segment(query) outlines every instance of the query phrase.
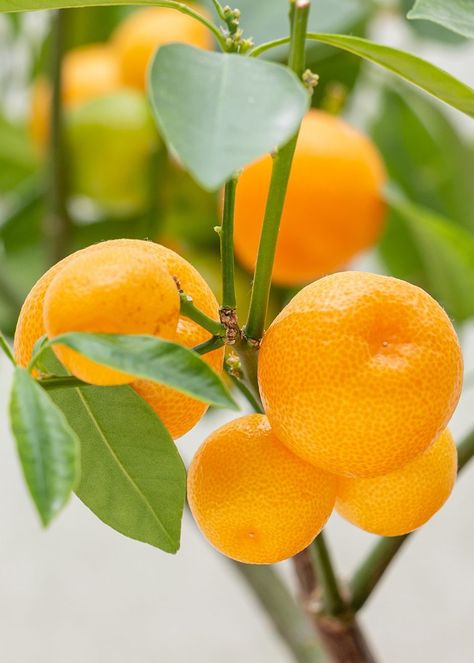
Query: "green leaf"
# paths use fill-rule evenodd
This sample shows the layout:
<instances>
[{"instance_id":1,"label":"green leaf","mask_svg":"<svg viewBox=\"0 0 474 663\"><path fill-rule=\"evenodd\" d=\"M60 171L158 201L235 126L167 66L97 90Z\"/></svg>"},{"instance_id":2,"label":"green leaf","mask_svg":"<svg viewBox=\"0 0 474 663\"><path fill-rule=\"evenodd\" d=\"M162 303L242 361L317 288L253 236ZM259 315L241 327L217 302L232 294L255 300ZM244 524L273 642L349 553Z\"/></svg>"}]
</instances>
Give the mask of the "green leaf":
<instances>
[{"instance_id":1,"label":"green leaf","mask_svg":"<svg viewBox=\"0 0 474 663\"><path fill-rule=\"evenodd\" d=\"M202 186L209 190L217 189L235 172L262 155L275 149L294 135L308 107L309 97L304 87L290 70L280 65L234 54L213 53L182 44L171 44L160 47L150 68L149 93L156 118L165 141L177 154L185 166Z\"/></svg>"},{"instance_id":2,"label":"green leaf","mask_svg":"<svg viewBox=\"0 0 474 663\"><path fill-rule=\"evenodd\" d=\"M394 188L388 188L387 199L392 209L405 224L411 241L415 243L423 269L423 280L420 284L435 297L458 322L462 322L474 315L474 247L474 235L433 212L410 202ZM408 277L403 272L394 274L402 278ZM392 250L396 251L404 248L394 246Z\"/></svg>"},{"instance_id":3,"label":"green leaf","mask_svg":"<svg viewBox=\"0 0 474 663\"><path fill-rule=\"evenodd\" d=\"M381 66L455 108L474 118L474 90L448 73L432 64L416 56L392 47L379 44L363 38L344 35L313 33L309 33L308 38L345 50L376 64Z\"/></svg>"},{"instance_id":4,"label":"green leaf","mask_svg":"<svg viewBox=\"0 0 474 663\"><path fill-rule=\"evenodd\" d=\"M416 0L415 4L407 16L410 20L417 19L421 19L428 20L449 29L454 32L469 38L474 38L474 0Z\"/></svg>"},{"instance_id":5,"label":"green leaf","mask_svg":"<svg viewBox=\"0 0 474 663\"><path fill-rule=\"evenodd\" d=\"M151 0L114 0L0 0L0 12L7 12L30 11L51 9L72 8L99 6L138 5L146 5L173 6L173 3Z\"/></svg>"},{"instance_id":6,"label":"green leaf","mask_svg":"<svg viewBox=\"0 0 474 663\"><path fill-rule=\"evenodd\" d=\"M131 387L90 387L54 390L50 396L61 409L80 440L82 459L82 477L76 494L103 522L128 537L150 544L172 554L178 550L185 495L186 477L185 468L174 443L166 429L150 407Z\"/></svg>"},{"instance_id":7,"label":"green leaf","mask_svg":"<svg viewBox=\"0 0 474 663\"><path fill-rule=\"evenodd\" d=\"M195 352L177 343L146 335L123 335L70 332L57 337L50 342L63 344L97 362L132 375L164 384L192 397L215 406L238 409L238 407L219 377L207 363Z\"/></svg>"},{"instance_id":8,"label":"green leaf","mask_svg":"<svg viewBox=\"0 0 474 663\"><path fill-rule=\"evenodd\" d=\"M46 527L65 504L77 484L79 473L79 442L76 435L59 409L26 369L17 367L14 374L10 405L10 415L12 431L16 440L19 455L26 482L42 522Z\"/></svg>"},{"instance_id":9,"label":"green leaf","mask_svg":"<svg viewBox=\"0 0 474 663\"><path fill-rule=\"evenodd\" d=\"M472 185L472 174L474 166L474 157L465 136L461 134L436 101L405 85L399 85L394 89L385 89L377 116L371 128L371 134L381 152L390 176L405 193L408 198L446 217L456 223L474 232L474 189Z\"/></svg>"}]
</instances>

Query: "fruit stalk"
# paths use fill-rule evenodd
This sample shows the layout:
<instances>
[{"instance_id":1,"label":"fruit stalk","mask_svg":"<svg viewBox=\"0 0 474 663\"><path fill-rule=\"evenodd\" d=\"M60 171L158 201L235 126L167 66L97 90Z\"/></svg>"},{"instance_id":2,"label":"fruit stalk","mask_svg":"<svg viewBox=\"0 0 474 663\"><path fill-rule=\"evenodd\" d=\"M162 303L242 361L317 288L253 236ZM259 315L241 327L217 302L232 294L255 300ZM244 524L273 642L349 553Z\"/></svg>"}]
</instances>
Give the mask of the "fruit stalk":
<instances>
[{"instance_id":1,"label":"fruit stalk","mask_svg":"<svg viewBox=\"0 0 474 663\"><path fill-rule=\"evenodd\" d=\"M65 28L67 20L67 10L57 10L53 18L53 24L51 38L51 82L52 92L49 137L49 208L45 218L45 235L52 265L66 255L71 232L71 223L67 208L67 161L65 153L63 123L62 94L62 60L65 47Z\"/></svg>"},{"instance_id":2,"label":"fruit stalk","mask_svg":"<svg viewBox=\"0 0 474 663\"><path fill-rule=\"evenodd\" d=\"M233 562L234 567L240 574L251 589L256 598L265 610L273 625L292 654L296 663L325 663L326 658L306 619L304 614L291 595L276 571L270 566L263 565L259 566L249 565Z\"/></svg>"},{"instance_id":3,"label":"fruit stalk","mask_svg":"<svg viewBox=\"0 0 474 663\"><path fill-rule=\"evenodd\" d=\"M248 338L255 341L259 341L263 334L269 297L274 260L281 218L285 200L291 167L298 136L298 132L274 155L272 173L257 257L248 318L245 328L245 333ZM292 19L289 60L288 65L300 79L304 71L305 61L305 36L310 7L310 0L293 0L290 4L290 15Z\"/></svg>"}]
</instances>

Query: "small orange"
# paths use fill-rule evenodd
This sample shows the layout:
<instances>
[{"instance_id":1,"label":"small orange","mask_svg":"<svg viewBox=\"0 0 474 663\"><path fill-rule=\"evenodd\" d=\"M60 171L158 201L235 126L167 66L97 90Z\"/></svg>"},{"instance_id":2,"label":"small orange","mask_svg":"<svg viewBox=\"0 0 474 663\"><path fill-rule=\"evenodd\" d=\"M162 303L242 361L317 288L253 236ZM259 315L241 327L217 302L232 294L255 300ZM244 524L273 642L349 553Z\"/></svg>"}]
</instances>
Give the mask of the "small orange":
<instances>
[{"instance_id":1,"label":"small orange","mask_svg":"<svg viewBox=\"0 0 474 663\"><path fill-rule=\"evenodd\" d=\"M175 282L157 257L152 253L143 249L140 242L126 245L114 243L101 247L100 251L91 251L77 256L67 264L54 276L45 295L43 313L44 325L49 338L71 331L124 334L149 334L171 339L175 337L179 313L179 298ZM132 381L134 377L96 363L65 346L58 345L53 347L56 354L73 375L87 382L98 385L124 384Z\"/></svg>"},{"instance_id":2,"label":"small orange","mask_svg":"<svg viewBox=\"0 0 474 663\"><path fill-rule=\"evenodd\" d=\"M191 464L188 475L188 499L194 517L202 532L213 546L226 555L241 562L255 564L270 564L291 557L310 544L322 529L334 507L336 480L301 460L286 449L274 435L265 416L255 414L238 418L223 426L209 436L198 451Z\"/></svg>"},{"instance_id":3,"label":"small orange","mask_svg":"<svg viewBox=\"0 0 474 663\"><path fill-rule=\"evenodd\" d=\"M179 438L191 429L198 422L208 409L208 405L195 399L163 385L144 380L138 380L131 385L151 406L161 419L174 439ZM186 294L192 297L195 305L207 315L219 321L219 308L217 300L206 282L199 273L189 262L173 251L160 245L153 244L153 250L159 256L169 273L175 277ZM177 334L175 341L182 343L185 347L193 347L209 339L209 333L197 324L186 317L181 316L178 323ZM224 347L206 354L202 357L217 373L221 373L223 369Z\"/></svg>"},{"instance_id":4,"label":"small orange","mask_svg":"<svg viewBox=\"0 0 474 663\"><path fill-rule=\"evenodd\" d=\"M423 290L411 284L394 278L361 272L344 272L325 277L302 289L279 314L264 336L260 352L258 377L263 403L274 432L294 453L326 471L350 477L370 477L388 473L401 467L427 449L445 428L456 406L461 392L463 368L461 349L454 329L444 310Z\"/></svg>"},{"instance_id":5,"label":"small orange","mask_svg":"<svg viewBox=\"0 0 474 663\"><path fill-rule=\"evenodd\" d=\"M445 430L431 447L402 468L386 475L367 479L341 479L338 484L338 492L336 508L340 515L350 522L366 531L383 536L397 536L409 533L427 522L442 506L448 498L452 490L456 479L457 465L456 447L449 431Z\"/></svg>"},{"instance_id":6,"label":"small orange","mask_svg":"<svg viewBox=\"0 0 474 663\"><path fill-rule=\"evenodd\" d=\"M173 9L161 7L151 7L138 10L128 16L119 26L112 37L112 43L115 47L121 66L122 77L126 84L144 91L146 83L147 69L154 53L159 46L173 42L181 42L205 49L212 49L212 38L208 28L194 19ZM192 8L207 16L207 11L195 3Z\"/></svg>"},{"instance_id":7,"label":"small orange","mask_svg":"<svg viewBox=\"0 0 474 663\"><path fill-rule=\"evenodd\" d=\"M62 85L63 103L66 108L75 106L85 101L116 91L123 86L118 59L113 49L106 44L94 44L80 47L72 50L65 56L62 67ZM51 92L49 83L43 78L39 78L34 84L32 92L30 122L30 129L33 140L38 147L42 148L47 141L51 99Z\"/></svg>"},{"instance_id":8,"label":"small orange","mask_svg":"<svg viewBox=\"0 0 474 663\"><path fill-rule=\"evenodd\" d=\"M340 118L319 110L311 110L303 120L290 176L280 229L273 271L273 282L289 286L305 283L342 267L357 254L374 244L381 230L384 212L382 190L385 180L385 170L380 155L371 141ZM236 195L235 220L235 252L240 261L249 271L254 269L271 174L272 159L267 155L244 170L239 180Z\"/></svg>"},{"instance_id":9,"label":"small orange","mask_svg":"<svg viewBox=\"0 0 474 663\"><path fill-rule=\"evenodd\" d=\"M124 239L105 242L90 246L69 256L55 265L38 280L23 304L18 321L14 341L14 352L17 362L22 366L26 366L31 358L35 342L46 333L43 318L44 300L54 277L73 260L78 257L112 247L122 247L128 249L139 249L146 252L164 268L170 276L177 278L185 292L192 297L195 304L208 315L218 320L218 303L208 285L192 265L172 250L151 242ZM145 380L136 380L132 385L136 390L152 407L165 424L173 438L177 438L191 429L204 414L208 408L206 404L165 386ZM184 317L180 317L178 322L174 340L189 348L208 339L209 333L192 321ZM224 352L223 348L207 354L202 357L217 373L222 371Z\"/></svg>"}]
</instances>

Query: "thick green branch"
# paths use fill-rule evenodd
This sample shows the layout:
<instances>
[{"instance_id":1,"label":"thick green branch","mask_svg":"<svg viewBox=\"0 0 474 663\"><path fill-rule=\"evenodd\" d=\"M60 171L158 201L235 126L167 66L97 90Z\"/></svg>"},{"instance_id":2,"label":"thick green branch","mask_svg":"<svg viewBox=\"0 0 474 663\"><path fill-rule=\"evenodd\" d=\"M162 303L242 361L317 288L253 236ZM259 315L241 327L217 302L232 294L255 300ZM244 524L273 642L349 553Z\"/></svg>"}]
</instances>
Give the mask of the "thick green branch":
<instances>
[{"instance_id":1,"label":"thick green branch","mask_svg":"<svg viewBox=\"0 0 474 663\"><path fill-rule=\"evenodd\" d=\"M234 563L234 567L245 580L271 620L274 626L293 655L294 659L297 663L326 663L327 659L323 652L302 611L296 603L283 582L273 568L269 566L256 566Z\"/></svg>"},{"instance_id":2,"label":"thick green branch","mask_svg":"<svg viewBox=\"0 0 474 663\"><path fill-rule=\"evenodd\" d=\"M234 230L234 218L235 198L237 183L237 177L233 177L225 184L223 217L222 224L220 228L220 239L222 270L222 308L229 309L236 309L235 281L234 256L233 238Z\"/></svg>"},{"instance_id":3,"label":"thick green branch","mask_svg":"<svg viewBox=\"0 0 474 663\"><path fill-rule=\"evenodd\" d=\"M366 602L405 541L414 533L410 533L405 535L396 537L381 537L355 573L351 585L352 600L351 605L354 611L360 610ZM460 472L474 455L474 429L458 444L458 471Z\"/></svg>"},{"instance_id":4,"label":"thick green branch","mask_svg":"<svg viewBox=\"0 0 474 663\"><path fill-rule=\"evenodd\" d=\"M283 210L291 167L298 137L298 133L274 155L272 174L260 239L251 297L248 320L245 329L245 334L250 339L259 341L263 334L269 297L274 260L281 218ZM289 67L300 77L303 73L305 60L305 35L310 5L309 0L292 0L292 31L290 41Z\"/></svg>"}]
</instances>

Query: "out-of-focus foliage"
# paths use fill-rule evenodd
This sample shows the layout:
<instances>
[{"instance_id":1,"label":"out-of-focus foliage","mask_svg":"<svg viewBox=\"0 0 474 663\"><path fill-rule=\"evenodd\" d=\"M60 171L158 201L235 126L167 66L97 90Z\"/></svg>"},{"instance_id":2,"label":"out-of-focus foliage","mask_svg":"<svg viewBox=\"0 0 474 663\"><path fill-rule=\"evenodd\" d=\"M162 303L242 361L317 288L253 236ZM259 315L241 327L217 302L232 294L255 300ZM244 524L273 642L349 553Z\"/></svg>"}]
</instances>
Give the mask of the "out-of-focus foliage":
<instances>
[{"instance_id":1,"label":"out-of-focus foliage","mask_svg":"<svg viewBox=\"0 0 474 663\"><path fill-rule=\"evenodd\" d=\"M439 0L416 0L414 5L408 16L409 19L425 19L466 37L474 38L474 8L472 0Z\"/></svg>"}]
</instances>

